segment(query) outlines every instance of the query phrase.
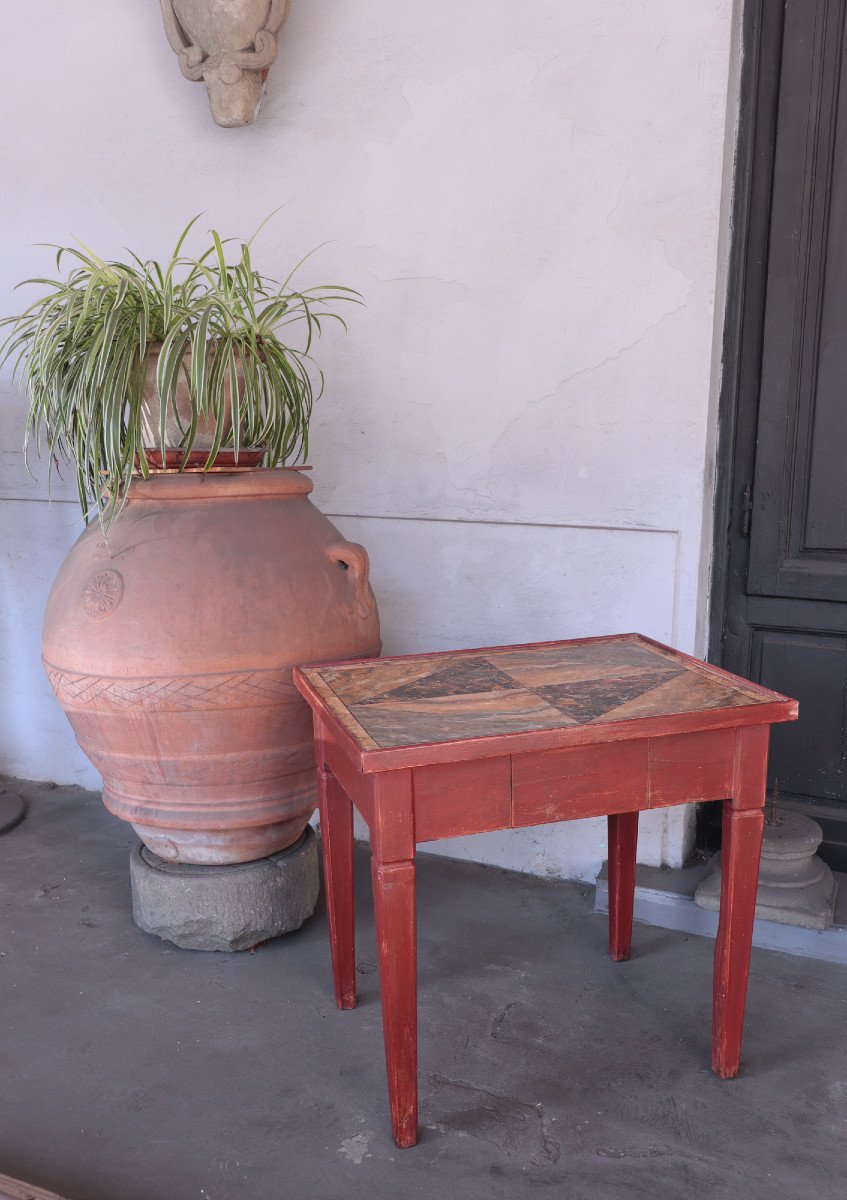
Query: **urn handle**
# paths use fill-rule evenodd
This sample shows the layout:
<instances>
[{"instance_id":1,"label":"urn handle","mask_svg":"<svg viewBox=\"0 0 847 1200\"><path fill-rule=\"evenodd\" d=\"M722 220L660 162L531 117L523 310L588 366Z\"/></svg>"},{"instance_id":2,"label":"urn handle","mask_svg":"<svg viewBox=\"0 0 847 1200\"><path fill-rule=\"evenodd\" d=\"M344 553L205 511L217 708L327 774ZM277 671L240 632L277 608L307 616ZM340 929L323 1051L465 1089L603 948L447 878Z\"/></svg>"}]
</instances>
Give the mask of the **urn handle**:
<instances>
[{"instance_id":1,"label":"urn handle","mask_svg":"<svg viewBox=\"0 0 847 1200\"><path fill-rule=\"evenodd\" d=\"M363 619L370 617L374 611L375 603L369 585L369 577L370 567L368 554L364 547L355 543L344 541L330 544L325 547L325 552L330 559L338 564L352 575L356 592L348 610Z\"/></svg>"}]
</instances>

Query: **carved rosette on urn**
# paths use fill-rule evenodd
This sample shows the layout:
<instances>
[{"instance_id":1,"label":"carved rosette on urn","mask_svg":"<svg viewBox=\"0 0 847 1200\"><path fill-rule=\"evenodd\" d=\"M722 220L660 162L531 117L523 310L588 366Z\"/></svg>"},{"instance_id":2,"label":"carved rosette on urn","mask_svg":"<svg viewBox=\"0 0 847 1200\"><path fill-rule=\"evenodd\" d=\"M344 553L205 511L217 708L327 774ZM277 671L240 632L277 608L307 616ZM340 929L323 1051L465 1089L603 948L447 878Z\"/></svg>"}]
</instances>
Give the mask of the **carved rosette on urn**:
<instances>
[{"instance_id":1,"label":"carved rosette on urn","mask_svg":"<svg viewBox=\"0 0 847 1200\"><path fill-rule=\"evenodd\" d=\"M185 864L235 864L270 857L298 842L316 805L311 712L292 684L292 666L303 662L377 655L381 648L378 617L365 549L347 542L308 499L312 484L304 475L287 469L227 473L162 473L132 483L127 504L105 539L97 521L81 535L60 569L47 604L42 652L49 679L81 746L104 778L104 802L111 812L131 823L147 847L162 861Z\"/></svg>"},{"instance_id":2,"label":"carved rosette on urn","mask_svg":"<svg viewBox=\"0 0 847 1200\"><path fill-rule=\"evenodd\" d=\"M166 33L171 46L179 58L180 69L188 80L206 83L213 120L222 127L237 127L253 122L260 104L264 81L277 53L277 35L289 15L292 0L160 0Z\"/></svg>"}]
</instances>

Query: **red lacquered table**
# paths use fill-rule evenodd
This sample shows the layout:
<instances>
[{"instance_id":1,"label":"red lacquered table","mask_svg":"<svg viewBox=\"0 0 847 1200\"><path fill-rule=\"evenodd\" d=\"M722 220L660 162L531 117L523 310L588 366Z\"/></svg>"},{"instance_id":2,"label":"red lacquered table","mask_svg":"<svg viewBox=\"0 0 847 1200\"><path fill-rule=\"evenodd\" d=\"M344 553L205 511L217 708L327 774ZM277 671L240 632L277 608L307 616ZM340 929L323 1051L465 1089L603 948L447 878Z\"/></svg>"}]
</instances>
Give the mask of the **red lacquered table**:
<instances>
[{"instance_id":1,"label":"red lacquered table","mask_svg":"<svg viewBox=\"0 0 847 1200\"><path fill-rule=\"evenodd\" d=\"M769 725L797 718L797 702L636 634L623 636L318 665L294 670L295 684L313 708L325 879L336 1001L342 1010L355 1007L353 871L353 804L369 826L385 1049L392 1125L397 1146L408 1147L417 1141L417 1041L415 843L469 834L602 815L609 817L609 943L612 959L627 960L631 946L638 812L703 800L724 800L721 907L714 968L712 1067L720 1078L733 1077L738 1072L763 822Z\"/></svg>"}]
</instances>

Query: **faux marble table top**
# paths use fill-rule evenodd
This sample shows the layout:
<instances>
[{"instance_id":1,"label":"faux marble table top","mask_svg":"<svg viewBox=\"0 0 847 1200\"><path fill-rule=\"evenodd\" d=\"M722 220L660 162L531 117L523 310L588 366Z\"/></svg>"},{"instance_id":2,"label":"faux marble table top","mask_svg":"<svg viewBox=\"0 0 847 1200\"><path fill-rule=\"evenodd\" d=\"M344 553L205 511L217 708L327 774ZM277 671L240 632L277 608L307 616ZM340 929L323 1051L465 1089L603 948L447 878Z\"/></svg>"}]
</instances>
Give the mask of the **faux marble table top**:
<instances>
[{"instance_id":1,"label":"faux marble table top","mask_svg":"<svg viewBox=\"0 0 847 1200\"><path fill-rule=\"evenodd\" d=\"M590 725L760 704L782 697L635 635L623 635L604 639L390 658L304 669L301 673L363 749L388 749L531 731Z\"/></svg>"}]
</instances>

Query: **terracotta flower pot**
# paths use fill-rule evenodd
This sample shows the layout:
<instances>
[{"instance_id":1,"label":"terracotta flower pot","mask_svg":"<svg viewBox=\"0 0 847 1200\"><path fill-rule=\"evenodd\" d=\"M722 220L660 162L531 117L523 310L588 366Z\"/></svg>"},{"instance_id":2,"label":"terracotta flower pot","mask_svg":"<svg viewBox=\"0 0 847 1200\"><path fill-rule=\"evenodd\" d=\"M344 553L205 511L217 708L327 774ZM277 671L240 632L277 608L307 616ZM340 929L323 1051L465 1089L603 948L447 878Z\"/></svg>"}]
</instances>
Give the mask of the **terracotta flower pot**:
<instances>
[{"instance_id":1,"label":"terracotta flower pot","mask_svg":"<svg viewBox=\"0 0 847 1200\"><path fill-rule=\"evenodd\" d=\"M47 602L43 646L45 668L80 744L104 778L104 802L111 812L130 822L150 849L167 860L201 864L243 862L273 854L297 840L315 806L311 714L290 680L294 663L380 653L379 618L368 580L369 561L363 548L347 542L308 499L312 482L296 471L263 470L208 474L159 474L132 483L127 504L105 539L96 521L84 531L61 567Z\"/></svg>"},{"instance_id":2,"label":"terracotta flower pot","mask_svg":"<svg viewBox=\"0 0 847 1200\"><path fill-rule=\"evenodd\" d=\"M160 442L160 395L157 383L157 372L162 343L157 342L150 345L145 364L141 408L141 433L147 459L152 468L163 466ZM193 406L187 377L191 372L192 354L189 349L183 357L184 370L179 373L174 397L166 412L165 428L166 466L171 468L180 466L185 456L178 448L186 432L192 424ZM199 416L188 465L203 466L214 443L217 425L214 418ZM223 383L223 437L227 438L232 428L232 393L228 374ZM245 466L256 465L261 462L264 451L251 448L242 450L239 455L239 465ZM219 466L234 462L234 452L221 450L215 458ZM240 357L236 361L236 372L239 394L244 394L244 377ZM208 347L207 362L210 370L214 360L215 343L211 342Z\"/></svg>"}]
</instances>

